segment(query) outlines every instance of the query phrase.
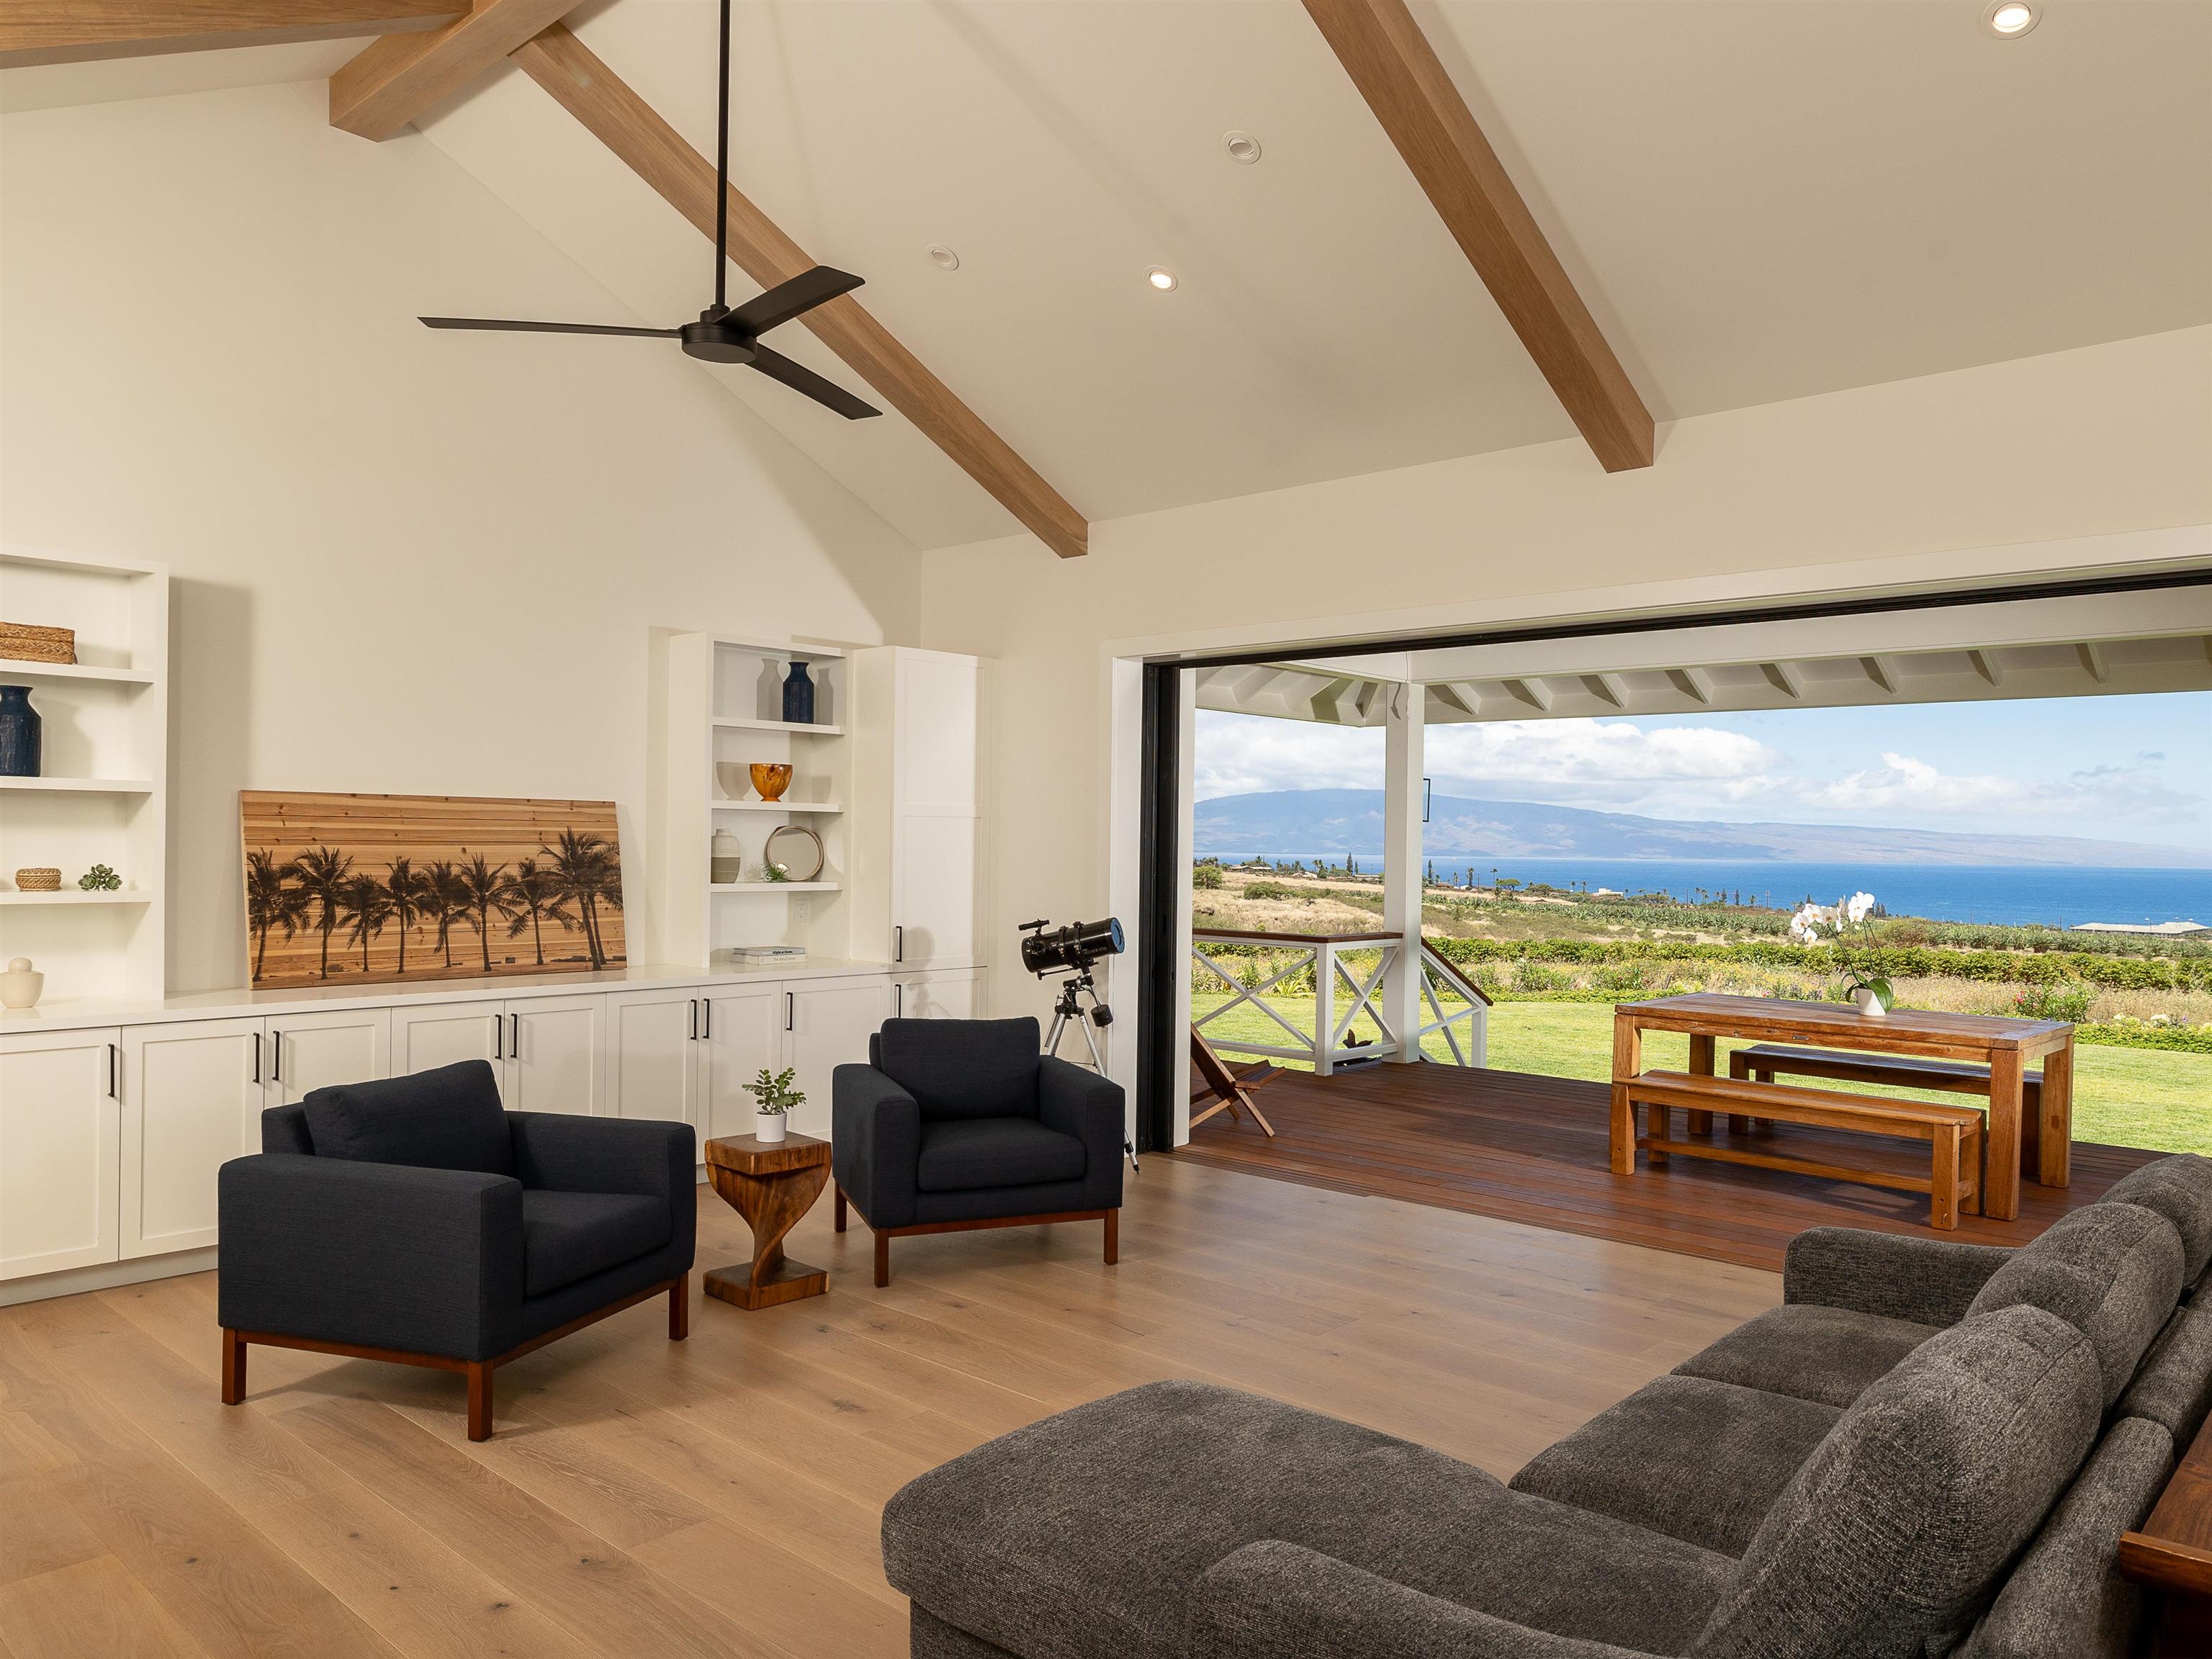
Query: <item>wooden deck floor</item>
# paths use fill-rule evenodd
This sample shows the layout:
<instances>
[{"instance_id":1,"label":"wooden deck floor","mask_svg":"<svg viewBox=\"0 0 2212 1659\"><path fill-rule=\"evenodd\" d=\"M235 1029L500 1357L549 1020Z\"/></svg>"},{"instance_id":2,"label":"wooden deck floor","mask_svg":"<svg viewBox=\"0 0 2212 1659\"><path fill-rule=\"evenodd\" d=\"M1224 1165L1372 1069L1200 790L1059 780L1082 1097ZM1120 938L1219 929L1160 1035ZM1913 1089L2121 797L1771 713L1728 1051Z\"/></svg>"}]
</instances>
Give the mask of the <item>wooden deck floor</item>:
<instances>
[{"instance_id":1,"label":"wooden deck floor","mask_svg":"<svg viewBox=\"0 0 2212 1659\"><path fill-rule=\"evenodd\" d=\"M1293 1072L1271 1083L1257 1099L1279 1133L1273 1140L1221 1115L1205 1124L1176 1158L1346 1192L1384 1196L1766 1269L1778 1269L1789 1238L1820 1224L1929 1233L1925 1196L1702 1160L1674 1158L1666 1168L1618 1177L1607 1167L1607 1088L1600 1083L1431 1064L1366 1066L1324 1078ZM2070 1187L2059 1191L2024 1182L2021 1218L2009 1223L1965 1216L1952 1238L2008 1244L2024 1243L2071 1208L2095 1200L2116 1179L2159 1154L2077 1142ZM1857 1134L1778 1126L1773 1144L1796 1154L1844 1164L1926 1170L1926 1150Z\"/></svg>"}]
</instances>

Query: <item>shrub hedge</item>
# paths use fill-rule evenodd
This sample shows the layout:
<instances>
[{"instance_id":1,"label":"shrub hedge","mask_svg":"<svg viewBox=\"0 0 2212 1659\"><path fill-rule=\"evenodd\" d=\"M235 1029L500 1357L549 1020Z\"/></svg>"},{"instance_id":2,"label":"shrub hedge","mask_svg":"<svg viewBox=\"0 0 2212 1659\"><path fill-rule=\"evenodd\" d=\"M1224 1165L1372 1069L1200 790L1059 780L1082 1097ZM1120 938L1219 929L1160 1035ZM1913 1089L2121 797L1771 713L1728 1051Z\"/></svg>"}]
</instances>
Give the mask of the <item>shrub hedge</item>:
<instances>
[{"instance_id":1,"label":"shrub hedge","mask_svg":"<svg viewBox=\"0 0 2212 1659\"><path fill-rule=\"evenodd\" d=\"M2115 990L2212 990L2212 959L2116 957L2083 951L1965 951L1933 946L1855 946L1848 952L1849 971L1900 976L1941 976L1970 981L2054 985L2071 980ZM1595 967L1662 960L1747 964L1805 970L1846 972L1844 958L1830 951L1763 939L1723 945L1647 940L1432 939L1428 942L1445 958L1463 968L1498 962L1566 963Z\"/></svg>"}]
</instances>

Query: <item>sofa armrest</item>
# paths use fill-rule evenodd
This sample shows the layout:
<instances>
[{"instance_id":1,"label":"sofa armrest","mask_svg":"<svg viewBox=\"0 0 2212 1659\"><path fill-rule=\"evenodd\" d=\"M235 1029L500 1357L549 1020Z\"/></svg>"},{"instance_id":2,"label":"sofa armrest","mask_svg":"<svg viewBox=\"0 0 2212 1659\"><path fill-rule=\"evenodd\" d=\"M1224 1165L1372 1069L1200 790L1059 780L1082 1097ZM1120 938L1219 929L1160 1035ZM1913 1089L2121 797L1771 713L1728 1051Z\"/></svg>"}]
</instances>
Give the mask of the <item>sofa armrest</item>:
<instances>
[{"instance_id":1,"label":"sofa armrest","mask_svg":"<svg viewBox=\"0 0 2212 1659\"><path fill-rule=\"evenodd\" d=\"M219 1321L227 1328L463 1358L488 1358L514 1345L525 1284L521 1184L507 1176L266 1152L228 1161L219 1170Z\"/></svg>"},{"instance_id":2,"label":"sofa armrest","mask_svg":"<svg viewBox=\"0 0 2212 1659\"><path fill-rule=\"evenodd\" d=\"M1187 1650L1189 1659L1649 1659L1628 1650L1533 1629L1408 1587L1323 1554L1281 1540L1246 1545L1202 1575L1191 1596Z\"/></svg>"},{"instance_id":3,"label":"sofa armrest","mask_svg":"<svg viewBox=\"0 0 2212 1659\"><path fill-rule=\"evenodd\" d=\"M672 1200L679 1194L688 1200L696 1183L698 1157L693 1127L679 1121L594 1117L551 1113L508 1112L507 1116L520 1178L525 1188L572 1192L634 1194Z\"/></svg>"},{"instance_id":4,"label":"sofa armrest","mask_svg":"<svg viewBox=\"0 0 2212 1659\"><path fill-rule=\"evenodd\" d=\"M872 1227L896 1227L913 1224L917 1207L921 1123L918 1102L885 1073L869 1065L845 1064L834 1068L832 1082L832 1167L837 1184Z\"/></svg>"},{"instance_id":5,"label":"sofa armrest","mask_svg":"<svg viewBox=\"0 0 2212 1659\"><path fill-rule=\"evenodd\" d=\"M1086 1152L1085 1208L1115 1208L1121 1204L1121 1149L1127 1131L1125 1095L1121 1085L1085 1067L1052 1055L1042 1060L1039 1075L1039 1120L1045 1127L1073 1136L1083 1143Z\"/></svg>"},{"instance_id":6,"label":"sofa armrest","mask_svg":"<svg viewBox=\"0 0 2212 1659\"><path fill-rule=\"evenodd\" d=\"M1808 1303L1940 1327L1959 1323L1984 1284L2013 1253L2005 1248L1837 1227L1817 1227L1798 1234L1787 1246L1784 1272L1785 1304Z\"/></svg>"}]
</instances>

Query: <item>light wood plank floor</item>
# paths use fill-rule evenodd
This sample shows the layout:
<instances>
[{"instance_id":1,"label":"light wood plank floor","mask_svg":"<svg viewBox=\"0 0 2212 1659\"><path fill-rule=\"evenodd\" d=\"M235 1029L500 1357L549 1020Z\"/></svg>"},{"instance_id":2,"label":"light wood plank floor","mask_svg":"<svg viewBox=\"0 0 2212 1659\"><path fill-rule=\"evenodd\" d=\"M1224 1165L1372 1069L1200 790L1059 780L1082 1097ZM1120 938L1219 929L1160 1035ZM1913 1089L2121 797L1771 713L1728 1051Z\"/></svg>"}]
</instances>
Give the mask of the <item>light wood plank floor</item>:
<instances>
[{"instance_id":1,"label":"light wood plank floor","mask_svg":"<svg viewBox=\"0 0 2212 1659\"><path fill-rule=\"evenodd\" d=\"M756 1314L705 1301L686 1344L669 1345L659 1302L623 1314L501 1371L496 1437L470 1445L457 1377L257 1347L245 1407L220 1407L212 1274L0 1310L0 1653L6 1659L392 1656L902 1656L904 1602L882 1579L877 1533L881 1504L905 1480L993 1435L1114 1389L1174 1375L1216 1380L1357 1419L1509 1474L1536 1450L1780 1297L1773 1273L1475 1216L1152 1158L1130 1188L1119 1268L1102 1266L1096 1224L897 1241L890 1288L870 1286L868 1234L833 1235L826 1201L792 1236L792 1254L833 1270L830 1296ZM744 1224L702 1188L702 1267L748 1255Z\"/></svg>"}]
</instances>

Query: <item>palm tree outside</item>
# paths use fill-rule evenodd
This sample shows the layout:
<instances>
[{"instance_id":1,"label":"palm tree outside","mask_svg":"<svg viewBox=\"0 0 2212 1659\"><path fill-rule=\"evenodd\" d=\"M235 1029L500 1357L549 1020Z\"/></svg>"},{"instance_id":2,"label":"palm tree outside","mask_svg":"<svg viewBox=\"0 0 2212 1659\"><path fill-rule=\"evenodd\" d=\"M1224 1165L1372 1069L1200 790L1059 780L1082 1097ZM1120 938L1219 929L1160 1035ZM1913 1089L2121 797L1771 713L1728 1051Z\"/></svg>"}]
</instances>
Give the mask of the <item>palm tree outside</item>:
<instances>
[{"instance_id":1,"label":"palm tree outside","mask_svg":"<svg viewBox=\"0 0 2212 1659\"><path fill-rule=\"evenodd\" d=\"M287 941L295 936L304 916L305 896L289 884L289 867L278 863L270 849L258 848L248 853L246 889L248 921L255 941L252 978L257 982L263 977L267 943L271 932L279 928Z\"/></svg>"},{"instance_id":2,"label":"palm tree outside","mask_svg":"<svg viewBox=\"0 0 2212 1659\"><path fill-rule=\"evenodd\" d=\"M320 936L319 975L326 979L330 974L329 949L331 936L347 908L349 883L352 880L353 858L324 844L297 856L286 869L303 902L312 902L317 908L317 927Z\"/></svg>"}]
</instances>

